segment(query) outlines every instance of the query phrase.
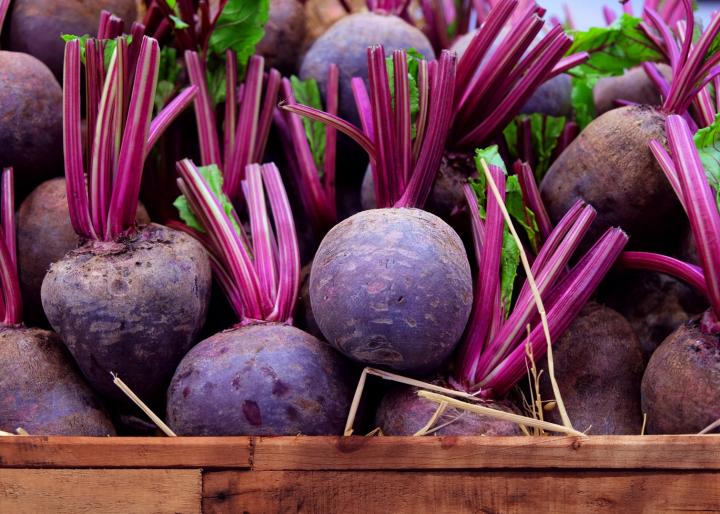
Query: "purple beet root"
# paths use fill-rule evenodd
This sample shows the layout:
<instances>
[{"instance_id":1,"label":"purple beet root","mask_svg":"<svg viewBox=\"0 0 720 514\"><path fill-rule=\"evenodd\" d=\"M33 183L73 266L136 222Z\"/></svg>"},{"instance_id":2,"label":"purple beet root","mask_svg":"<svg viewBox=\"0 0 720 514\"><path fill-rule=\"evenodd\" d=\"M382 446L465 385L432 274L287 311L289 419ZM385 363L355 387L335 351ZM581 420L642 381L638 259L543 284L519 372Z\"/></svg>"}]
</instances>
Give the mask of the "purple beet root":
<instances>
[{"instance_id":1,"label":"purple beet root","mask_svg":"<svg viewBox=\"0 0 720 514\"><path fill-rule=\"evenodd\" d=\"M368 74L366 49L371 45L382 44L387 55L392 55L392 51L413 48L429 59L433 59L435 55L431 44L422 32L396 16L367 12L344 17L318 38L305 55L300 72L302 80L315 79L324 95L326 88L329 63L336 63L340 72L340 114L343 119L359 124L359 120L350 85L351 77L360 77L368 82Z\"/></svg>"},{"instance_id":2,"label":"purple beet root","mask_svg":"<svg viewBox=\"0 0 720 514\"><path fill-rule=\"evenodd\" d=\"M342 222L331 230L322 242L315 258L310 279L310 298L316 321L327 341L346 355L359 362L411 373L428 373L442 365L452 352L463 332L469 316L472 302L472 283L470 267L462 242L456 233L438 217L418 209L377 209L362 212Z\"/></svg>"},{"instance_id":3,"label":"purple beet root","mask_svg":"<svg viewBox=\"0 0 720 514\"><path fill-rule=\"evenodd\" d=\"M71 357L55 333L39 329L0 327L0 431L13 432L20 427L32 435L105 436L116 434L112 423L101 405L82 377Z\"/></svg>"},{"instance_id":4,"label":"purple beet root","mask_svg":"<svg viewBox=\"0 0 720 514\"><path fill-rule=\"evenodd\" d=\"M256 52L265 58L267 67L277 69L285 76L298 73L301 50L302 52L306 34L306 20L305 9L302 2L298 0L271 0L268 22L265 26L265 35L257 46Z\"/></svg>"},{"instance_id":5,"label":"purple beet root","mask_svg":"<svg viewBox=\"0 0 720 514\"><path fill-rule=\"evenodd\" d=\"M262 323L229 330L210 337L191 350L179 365L168 390L167 417L169 425L181 435L342 435L352 395L349 385L355 378L339 354L310 335L289 325L269 323Z\"/></svg>"},{"instance_id":6,"label":"purple beet root","mask_svg":"<svg viewBox=\"0 0 720 514\"><path fill-rule=\"evenodd\" d=\"M113 385L110 373L115 371L146 402L152 403L163 398L170 379L177 365L194 343L206 317L211 281L209 258L200 243L186 234L151 223L131 238L112 243L90 242L52 265L42 284L42 303L50 323L63 340L92 386L106 398L126 402L123 393Z\"/></svg>"},{"instance_id":7,"label":"purple beet root","mask_svg":"<svg viewBox=\"0 0 720 514\"><path fill-rule=\"evenodd\" d=\"M640 385L644 366L640 343L629 322L613 310L595 303L588 303L562 337L553 343L553 359L558 385L570 419L577 429L584 430L591 426L591 435L639 435L642 427L642 413L640 407ZM544 399L554 398L548 378L543 379L541 391ZM561 424L559 413L555 410L547 413L547 420Z\"/></svg>"},{"instance_id":8,"label":"purple beet root","mask_svg":"<svg viewBox=\"0 0 720 514\"><path fill-rule=\"evenodd\" d=\"M27 323L33 325L46 325L47 321L41 304L40 291L43 280L51 264L60 260L69 252L79 246L80 241L71 224L68 210L65 178L55 178L41 184L21 204L17 214L17 229L18 263L24 311L24 318ZM137 214L138 224L144 225L150 222L146 209L140 204Z\"/></svg>"},{"instance_id":9,"label":"purple beet root","mask_svg":"<svg viewBox=\"0 0 720 514\"><path fill-rule=\"evenodd\" d=\"M418 388L406 386L402 386L394 388L384 395L376 414L375 423L382 431L385 436L409 436L413 435L426 426L438 408L438 404L422 398L417 395ZM476 436L480 435L495 436L508 436L523 435L517 424L453 408L447 408L443 414L433 426L438 430L433 430L430 434L438 436ZM506 401L502 402L484 401L478 400L478 404L495 409L516 414L518 410L510 403Z\"/></svg>"},{"instance_id":10,"label":"purple beet root","mask_svg":"<svg viewBox=\"0 0 720 514\"><path fill-rule=\"evenodd\" d=\"M317 324L311 307L309 286L310 282L310 275L312 267L312 262L301 269L300 280L300 291L295 313L294 324L303 331L308 333L321 340L325 339L322 332Z\"/></svg>"},{"instance_id":11,"label":"purple beet root","mask_svg":"<svg viewBox=\"0 0 720 514\"><path fill-rule=\"evenodd\" d=\"M642 409L647 415L648 434L695 434L720 418L720 338L716 335L703 334L696 323L689 323L680 327L667 338L651 357L642 380Z\"/></svg>"},{"instance_id":12,"label":"purple beet root","mask_svg":"<svg viewBox=\"0 0 720 514\"><path fill-rule=\"evenodd\" d=\"M660 92L641 67L637 67L627 71L624 75L600 79L593 90L593 94L596 112L599 115L618 107L617 100L624 100L640 105L657 106L661 105L662 101ZM671 68L665 64L659 64L658 67L662 74L671 82L672 78Z\"/></svg>"},{"instance_id":13,"label":"purple beet root","mask_svg":"<svg viewBox=\"0 0 720 514\"><path fill-rule=\"evenodd\" d=\"M42 181L62 173L63 154L62 139L62 111L63 101L61 88L50 71L42 62L30 55L14 52L0 51L0 149L0 163L2 167L13 166L15 171L16 198L18 202Z\"/></svg>"},{"instance_id":14,"label":"purple beet root","mask_svg":"<svg viewBox=\"0 0 720 514\"><path fill-rule=\"evenodd\" d=\"M33 55L45 63L52 71L58 80L62 81L64 44L61 35L66 34L82 35L87 34L96 35L101 11L107 10L125 21L125 29L129 31L131 23L137 18L136 0L13 0L9 15L10 19L8 25L8 49Z\"/></svg>"}]
</instances>

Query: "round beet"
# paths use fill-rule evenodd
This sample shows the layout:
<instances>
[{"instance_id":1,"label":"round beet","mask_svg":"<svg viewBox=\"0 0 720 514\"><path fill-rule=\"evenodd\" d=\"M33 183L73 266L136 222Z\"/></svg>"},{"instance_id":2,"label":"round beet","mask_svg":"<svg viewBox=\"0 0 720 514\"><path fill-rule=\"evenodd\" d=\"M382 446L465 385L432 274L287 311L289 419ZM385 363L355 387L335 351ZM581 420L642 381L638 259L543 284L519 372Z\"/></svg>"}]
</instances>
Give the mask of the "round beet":
<instances>
[{"instance_id":1,"label":"round beet","mask_svg":"<svg viewBox=\"0 0 720 514\"><path fill-rule=\"evenodd\" d=\"M341 356L309 334L286 324L262 323L242 327L219 333L200 343L187 354L178 367L168 390L167 417L169 425L181 435L338 435L342 434L351 399L351 390L347 382L351 377Z\"/></svg>"},{"instance_id":2,"label":"round beet","mask_svg":"<svg viewBox=\"0 0 720 514\"><path fill-rule=\"evenodd\" d=\"M29 54L38 58L50 68L58 80L62 80L64 43L61 34L86 35L96 35L101 11L106 10L123 19L125 23L125 30L129 31L131 24L137 19L136 0L14 0L12 3L7 31L7 43L10 50Z\"/></svg>"},{"instance_id":3,"label":"round beet","mask_svg":"<svg viewBox=\"0 0 720 514\"><path fill-rule=\"evenodd\" d=\"M62 110L63 102L62 91L49 69L41 62L30 55L14 52L0 51L0 148L2 148L0 164L4 167L13 166L15 170L16 190L16 197L21 198L44 180L62 172L63 161L62 144Z\"/></svg>"},{"instance_id":4,"label":"round beet","mask_svg":"<svg viewBox=\"0 0 720 514\"><path fill-rule=\"evenodd\" d=\"M551 116L568 118L572 116L573 111L571 95L572 91L572 86L570 77L564 73L549 80L541 85L521 109L521 113L526 114L538 113Z\"/></svg>"},{"instance_id":5,"label":"round beet","mask_svg":"<svg viewBox=\"0 0 720 514\"><path fill-rule=\"evenodd\" d=\"M716 335L709 335L702 332L696 323L690 323L680 327L667 338L651 357L642 380L642 409L647 415L648 432L652 434L692 434L697 433L720 418L720 338Z\"/></svg>"},{"instance_id":6,"label":"round beet","mask_svg":"<svg viewBox=\"0 0 720 514\"><path fill-rule=\"evenodd\" d=\"M637 67L627 71L624 75L613 77L607 77L599 80L593 90L595 109L598 115L618 107L617 100L625 100L637 104L653 106L658 106L663 102L660 92L641 67ZM662 74L670 81L672 80L672 70L667 64L659 64L658 67Z\"/></svg>"},{"instance_id":7,"label":"round beet","mask_svg":"<svg viewBox=\"0 0 720 514\"><path fill-rule=\"evenodd\" d=\"M391 55L394 50L413 48L430 60L435 57L431 44L421 31L395 16L370 12L350 15L341 19L316 40L303 59L300 75L303 80L315 79L325 95L329 63L336 63L340 72L340 117L359 125L358 116L350 86L351 78L360 77L368 81L367 55L366 50L371 45L382 44L387 55Z\"/></svg>"},{"instance_id":8,"label":"round beet","mask_svg":"<svg viewBox=\"0 0 720 514\"><path fill-rule=\"evenodd\" d=\"M83 379L57 335L49 331L19 327L2 327L0 331L0 431L13 432L19 427L34 435L108 436L116 433L105 411Z\"/></svg>"},{"instance_id":9,"label":"round beet","mask_svg":"<svg viewBox=\"0 0 720 514\"><path fill-rule=\"evenodd\" d=\"M269 19L265 27L265 35L256 48L256 53L265 57L267 68L275 68L284 75L296 74L299 68L300 54L303 48L306 32L305 8L299 0L271 0L270 5Z\"/></svg>"},{"instance_id":10,"label":"round beet","mask_svg":"<svg viewBox=\"0 0 720 514\"><path fill-rule=\"evenodd\" d=\"M52 265L42 284L42 303L50 323L66 344L93 387L108 399L125 400L123 393L113 385L110 373L115 372L147 403L163 398L168 383L177 365L193 344L205 320L210 291L211 280L209 259L203 247L188 235L152 223L129 239L121 239L113 243L89 242Z\"/></svg>"},{"instance_id":11,"label":"round beet","mask_svg":"<svg viewBox=\"0 0 720 514\"><path fill-rule=\"evenodd\" d=\"M40 295L41 286L46 273L52 263L60 260L69 252L77 248L80 241L71 224L68 210L65 178L55 178L41 184L22 202L17 214L18 263L23 301L25 321L33 325L45 325L47 321L42 306ZM140 204L137 214L138 223L144 225L150 222L146 209Z\"/></svg>"},{"instance_id":12,"label":"round beet","mask_svg":"<svg viewBox=\"0 0 720 514\"><path fill-rule=\"evenodd\" d=\"M554 162L541 184L541 193L551 219L555 223L580 199L597 208L598 216L590 231L589 237L595 239L611 226L619 226L631 235L631 243L634 247L655 248L672 240L682 227L682 209L673 191L648 146L652 139L666 143L665 126L665 115L650 107L632 106L612 110L594 119Z\"/></svg>"},{"instance_id":13,"label":"round beet","mask_svg":"<svg viewBox=\"0 0 720 514\"><path fill-rule=\"evenodd\" d=\"M322 340L324 337L316 321L311 307L309 287L310 281L310 275L312 267L312 262L301 269L300 278L300 288L295 315L294 322L300 329L317 338Z\"/></svg>"},{"instance_id":14,"label":"round beet","mask_svg":"<svg viewBox=\"0 0 720 514\"><path fill-rule=\"evenodd\" d=\"M382 430L383 435L390 436L411 436L425 427L437 410L439 404L422 398L417 395L418 388L406 386L397 386L384 395L376 413L375 425ZM451 407L448 407L433 426L439 429L431 431L431 435L438 436L518 436L523 434L517 424ZM518 414L518 410L508 401L498 402L478 399L477 404L510 413Z\"/></svg>"},{"instance_id":15,"label":"round beet","mask_svg":"<svg viewBox=\"0 0 720 514\"><path fill-rule=\"evenodd\" d=\"M303 49L307 49L336 22L348 14L342 5L338 0L305 0L306 33Z\"/></svg>"},{"instance_id":16,"label":"round beet","mask_svg":"<svg viewBox=\"0 0 720 514\"><path fill-rule=\"evenodd\" d=\"M590 429L593 435L639 435L642 427L642 413L640 407L640 386L643 370L643 360L640 343L629 322L613 310L595 303L589 303L572 323L563 336L553 343L553 360L557 382L570 419L578 430ZM549 380L544 379L541 391L544 399L554 398ZM548 421L562 423L559 413L555 410L547 414Z\"/></svg>"},{"instance_id":17,"label":"round beet","mask_svg":"<svg viewBox=\"0 0 720 514\"><path fill-rule=\"evenodd\" d=\"M323 240L315 258L310 279L310 298L316 321L328 341L342 352L361 363L380 366L404 372L427 373L440 366L452 352L464 330L472 306L472 283L470 267L462 242L455 232L438 217L418 209L378 209L362 212L342 222L330 231Z\"/></svg>"}]
</instances>

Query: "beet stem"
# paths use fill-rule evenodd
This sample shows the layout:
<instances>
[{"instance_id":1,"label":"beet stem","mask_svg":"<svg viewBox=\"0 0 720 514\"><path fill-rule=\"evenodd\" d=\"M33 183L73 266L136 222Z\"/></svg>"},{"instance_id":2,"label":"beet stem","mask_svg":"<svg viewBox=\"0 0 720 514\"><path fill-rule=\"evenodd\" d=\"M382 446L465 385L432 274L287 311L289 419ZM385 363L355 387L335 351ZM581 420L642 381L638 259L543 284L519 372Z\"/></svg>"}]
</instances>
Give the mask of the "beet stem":
<instances>
[{"instance_id":1,"label":"beet stem","mask_svg":"<svg viewBox=\"0 0 720 514\"><path fill-rule=\"evenodd\" d=\"M215 111L213 107L205 74L205 68L196 52L185 51L185 62L191 84L199 88L195 101L195 109L199 138L202 165L206 166L211 164L222 165L222 159L217 135Z\"/></svg>"},{"instance_id":2,"label":"beet stem","mask_svg":"<svg viewBox=\"0 0 720 514\"><path fill-rule=\"evenodd\" d=\"M623 252L618 260L617 264L618 268L642 270L657 272L666 274L685 282L707 297L708 293L706 280L704 274L700 268L691 264L663 255L645 252Z\"/></svg>"},{"instance_id":3,"label":"beet stem","mask_svg":"<svg viewBox=\"0 0 720 514\"><path fill-rule=\"evenodd\" d=\"M0 281L1 291L0 312L3 316L3 324L13 326L22 323L22 301L18 274L16 248L16 239L14 207L14 177L12 168L3 168L2 173L0 199L0 211L2 215L0 237Z\"/></svg>"},{"instance_id":4,"label":"beet stem","mask_svg":"<svg viewBox=\"0 0 720 514\"><path fill-rule=\"evenodd\" d=\"M197 87L191 85L182 90L151 122L147 143L146 154L147 155L167 129L190 104L194 101L198 91Z\"/></svg>"}]
</instances>

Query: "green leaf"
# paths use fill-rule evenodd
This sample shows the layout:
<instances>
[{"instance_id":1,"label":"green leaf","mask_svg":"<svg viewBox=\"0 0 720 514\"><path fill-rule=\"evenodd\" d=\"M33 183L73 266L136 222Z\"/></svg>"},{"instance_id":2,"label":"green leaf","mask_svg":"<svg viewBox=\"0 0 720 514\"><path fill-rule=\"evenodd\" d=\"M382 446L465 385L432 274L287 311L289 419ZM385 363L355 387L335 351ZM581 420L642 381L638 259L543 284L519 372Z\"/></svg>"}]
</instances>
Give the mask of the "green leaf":
<instances>
[{"instance_id":1,"label":"green leaf","mask_svg":"<svg viewBox=\"0 0 720 514\"><path fill-rule=\"evenodd\" d=\"M215 56L208 56L206 76L210 96L214 105L217 105L225 101L226 93L226 71L224 61L224 57L222 58Z\"/></svg>"},{"instance_id":2,"label":"green leaf","mask_svg":"<svg viewBox=\"0 0 720 514\"><path fill-rule=\"evenodd\" d=\"M503 234L503 244L501 258L501 302L506 316L510 314L514 287L520 261L520 250L515 240L512 236L508 228L506 227Z\"/></svg>"},{"instance_id":3,"label":"green leaf","mask_svg":"<svg viewBox=\"0 0 720 514\"><path fill-rule=\"evenodd\" d=\"M512 159L522 158L518 150L519 127L528 120L530 120L531 134L531 141L535 158L534 171L536 179L540 182L551 165L551 159L567 121L564 117L554 117L536 113L529 115L520 115L505 128L504 135Z\"/></svg>"},{"instance_id":4,"label":"green leaf","mask_svg":"<svg viewBox=\"0 0 720 514\"><path fill-rule=\"evenodd\" d=\"M170 9L174 9L176 6L176 4L177 0L166 0L166 2Z\"/></svg>"},{"instance_id":5,"label":"green leaf","mask_svg":"<svg viewBox=\"0 0 720 514\"><path fill-rule=\"evenodd\" d=\"M80 42L80 49L81 61L84 65L86 61L86 49L87 41L94 38L87 34L81 36L68 34L61 34L61 39L66 43L70 41L79 40ZM106 68L108 67L113 54L117 45L117 39L105 39L107 40L102 40L104 44L104 64ZM128 45L132 43L132 36L120 36L127 39Z\"/></svg>"},{"instance_id":6,"label":"green leaf","mask_svg":"<svg viewBox=\"0 0 720 514\"><path fill-rule=\"evenodd\" d=\"M595 27L585 31L575 31L571 33L573 43L567 55L585 51L591 55L588 61L568 72L573 78L573 89L572 100L578 123L583 129L595 116L595 111L592 93L593 88L600 78L621 75L627 70L646 62L656 62L664 60L662 54L640 28L642 19L624 14L608 27Z\"/></svg>"},{"instance_id":7,"label":"green leaf","mask_svg":"<svg viewBox=\"0 0 720 514\"><path fill-rule=\"evenodd\" d=\"M170 18L173 22L175 30L176 29L181 30L189 28L189 24L188 24L180 18L179 17L174 15L170 15Z\"/></svg>"},{"instance_id":8,"label":"green leaf","mask_svg":"<svg viewBox=\"0 0 720 514\"><path fill-rule=\"evenodd\" d=\"M213 194L220 202L238 234L242 233L241 227L237 223L234 216L232 215L234 208L228 197L224 193L222 189L223 183L222 171L214 164L198 168L204 178ZM176 208L182 221L188 226L203 233L207 232L190 207L189 203L183 194L177 198L173 204Z\"/></svg>"},{"instance_id":9,"label":"green leaf","mask_svg":"<svg viewBox=\"0 0 720 514\"><path fill-rule=\"evenodd\" d=\"M229 0L219 17L217 24L210 38L209 48L212 53L222 57L227 49L231 49L236 52L239 64L242 68L249 58L254 53L256 45L261 41L264 35L264 27L268 20L269 12L269 0Z\"/></svg>"},{"instance_id":10,"label":"green leaf","mask_svg":"<svg viewBox=\"0 0 720 514\"><path fill-rule=\"evenodd\" d=\"M302 119L306 135L316 167L321 178L324 170L324 160L326 145L326 130L324 124L310 119L304 116ZM302 81L293 75L290 79L294 96L297 102L323 111L323 109L320 92L317 82L313 79Z\"/></svg>"},{"instance_id":11,"label":"green leaf","mask_svg":"<svg viewBox=\"0 0 720 514\"><path fill-rule=\"evenodd\" d=\"M503 170L504 173L507 174L507 169L505 163L500 155L498 145L493 145L483 149L476 149L475 161L477 170L479 171L480 176L484 176L481 161L484 160L488 166L495 166Z\"/></svg>"},{"instance_id":12,"label":"green leaf","mask_svg":"<svg viewBox=\"0 0 720 514\"><path fill-rule=\"evenodd\" d=\"M700 130L694 135L694 140L707 177L710 185L715 189L718 207L720 210L720 115L718 115L712 125L706 128Z\"/></svg>"},{"instance_id":13,"label":"green leaf","mask_svg":"<svg viewBox=\"0 0 720 514\"><path fill-rule=\"evenodd\" d=\"M419 111L419 95L418 80L419 62L426 58L414 48L406 49L408 64L408 79L410 98L411 124L412 137L414 138L416 134L416 118ZM390 90L394 106L394 64L392 56L386 58L387 73L390 86Z\"/></svg>"}]
</instances>

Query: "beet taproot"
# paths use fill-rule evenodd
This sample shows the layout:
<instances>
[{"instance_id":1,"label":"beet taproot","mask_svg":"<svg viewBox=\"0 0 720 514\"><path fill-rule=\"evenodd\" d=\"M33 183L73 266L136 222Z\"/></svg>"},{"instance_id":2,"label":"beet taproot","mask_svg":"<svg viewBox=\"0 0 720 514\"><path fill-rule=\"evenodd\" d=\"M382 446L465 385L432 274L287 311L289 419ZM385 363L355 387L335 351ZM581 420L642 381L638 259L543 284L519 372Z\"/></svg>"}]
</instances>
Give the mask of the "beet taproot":
<instances>
[{"instance_id":1,"label":"beet taproot","mask_svg":"<svg viewBox=\"0 0 720 514\"><path fill-rule=\"evenodd\" d=\"M181 435L341 435L349 407L352 392L348 384L352 375L339 354L310 335L289 325L272 323L259 323L221 332L198 344L181 362L168 389L167 419L170 426Z\"/></svg>"},{"instance_id":2,"label":"beet taproot","mask_svg":"<svg viewBox=\"0 0 720 514\"><path fill-rule=\"evenodd\" d=\"M131 25L137 18L136 0L14 0L10 11L6 39L7 49L33 55L48 66L58 81L62 81L64 44L61 34L84 35L96 35L101 12L106 10L119 17L125 22L125 30L129 32Z\"/></svg>"},{"instance_id":3,"label":"beet taproot","mask_svg":"<svg viewBox=\"0 0 720 514\"><path fill-rule=\"evenodd\" d=\"M271 0L268 22L265 26L265 33L263 38L256 47L256 53L264 57L268 68L275 68L284 75L290 75L298 72L301 54L306 34L305 8L299 0Z\"/></svg>"},{"instance_id":4,"label":"beet taproot","mask_svg":"<svg viewBox=\"0 0 720 514\"><path fill-rule=\"evenodd\" d=\"M413 48L430 60L434 59L435 55L431 44L422 32L396 16L371 12L352 14L341 19L315 41L304 57L300 71L300 76L303 80L312 79L316 80L324 96L326 90L329 63L334 63L338 66L340 74L340 117L359 125L359 120L350 84L352 77L360 77L368 83L368 70L366 48L372 45L382 44L387 55L391 55L394 50Z\"/></svg>"},{"instance_id":5,"label":"beet taproot","mask_svg":"<svg viewBox=\"0 0 720 514\"><path fill-rule=\"evenodd\" d=\"M0 431L13 432L20 427L32 435L106 436L115 434L114 428L105 410L82 377L78 369L57 335L49 331L31 328L5 326L0 329Z\"/></svg>"},{"instance_id":6,"label":"beet taproot","mask_svg":"<svg viewBox=\"0 0 720 514\"><path fill-rule=\"evenodd\" d=\"M43 307L50 323L63 340L92 386L105 397L112 400L125 400L124 394L112 383L111 372L116 372L145 402L152 403L163 397L168 383L177 365L194 343L206 317L211 281L209 257L199 243L183 233L151 223L132 237L107 243L92 240L52 265L42 284L41 294Z\"/></svg>"},{"instance_id":7,"label":"beet taproot","mask_svg":"<svg viewBox=\"0 0 720 514\"><path fill-rule=\"evenodd\" d=\"M35 187L45 180L62 173L62 163L63 153L62 141L63 101L62 90L50 71L42 62L30 55L17 52L0 51L0 148L2 148L0 166L12 166L15 170L16 198L18 202Z\"/></svg>"},{"instance_id":8,"label":"beet taproot","mask_svg":"<svg viewBox=\"0 0 720 514\"><path fill-rule=\"evenodd\" d=\"M642 105L659 106L662 102L662 97L657 87L650 79L641 67L629 69L624 75L613 77L606 77L599 80L593 90L594 105L598 116L608 111L619 107L617 101L623 100ZM661 63L657 65L661 73L670 81L672 72L669 66Z\"/></svg>"},{"instance_id":9,"label":"beet taproot","mask_svg":"<svg viewBox=\"0 0 720 514\"><path fill-rule=\"evenodd\" d=\"M648 434L695 434L720 418L720 338L716 335L703 333L696 322L692 321L680 327L661 344L651 357L642 380L642 409L647 415L647 424Z\"/></svg>"},{"instance_id":10,"label":"beet taproot","mask_svg":"<svg viewBox=\"0 0 720 514\"><path fill-rule=\"evenodd\" d=\"M316 322L329 343L358 362L380 366L404 372L427 373L437 368L450 356L465 328L472 304L472 281L470 267L462 242L455 232L438 217L418 209L377 209L362 212L340 223L325 236L317 252L310 276L310 299Z\"/></svg>"},{"instance_id":11,"label":"beet taproot","mask_svg":"<svg viewBox=\"0 0 720 514\"><path fill-rule=\"evenodd\" d=\"M437 410L439 404L417 396L418 388L407 386L399 386L393 388L384 395L376 413L375 424L387 436L412 436L425 427ZM435 423L429 435L440 436L518 436L523 434L517 424L470 412L451 407L448 407ZM520 412L508 401L477 400L478 404L498 410L515 414Z\"/></svg>"},{"instance_id":12,"label":"beet taproot","mask_svg":"<svg viewBox=\"0 0 720 514\"><path fill-rule=\"evenodd\" d=\"M649 144L654 139L666 145L665 115L648 106L630 106L612 110L593 120L554 162L542 182L540 190L552 222L556 223L576 201L583 200L597 209L598 215L589 235L594 239L611 226L619 226L631 235L631 246L649 249L664 245L678 237L682 224L682 208L665 176L650 151Z\"/></svg>"},{"instance_id":13,"label":"beet taproot","mask_svg":"<svg viewBox=\"0 0 720 514\"><path fill-rule=\"evenodd\" d=\"M640 407L640 386L644 366L640 343L629 322L613 310L595 303L588 303L561 338L553 342L553 359L556 379L570 419L577 429L583 431L589 428L592 435L639 435L642 427L642 413ZM545 399L554 397L549 381L544 379L541 386L541 393ZM556 409L546 415L549 421L563 423Z\"/></svg>"},{"instance_id":14,"label":"beet taproot","mask_svg":"<svg viewBox=\"0 0 720 514\"><path fill-rule=\"evenodd\" d=\"M46 325L47 321L41 304L40 291L43 280L51 264L60 260L69 252L77 248L81 242L71 224L68 209L66 183L64 178L58 177L40 184L21 204L17 214L18 264L23 301L25 321L33 325ZM144 206L138 205L137 220L140 225L146 225L150 220Z\"/></svg>"}]
</instances>

